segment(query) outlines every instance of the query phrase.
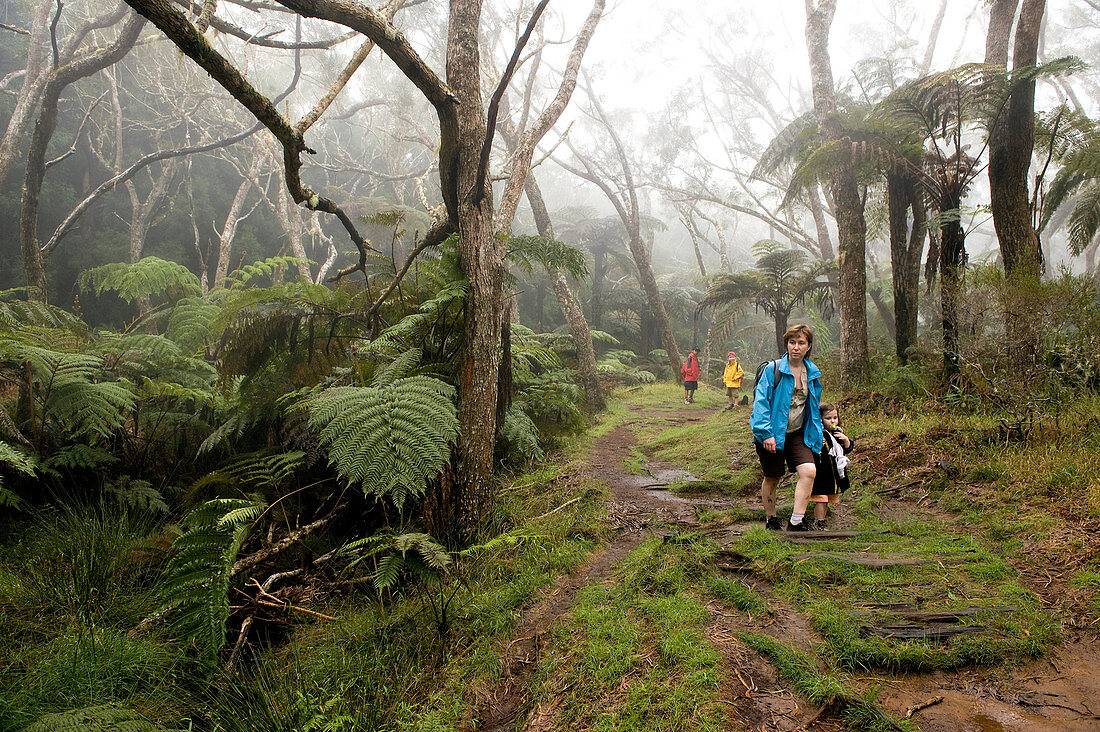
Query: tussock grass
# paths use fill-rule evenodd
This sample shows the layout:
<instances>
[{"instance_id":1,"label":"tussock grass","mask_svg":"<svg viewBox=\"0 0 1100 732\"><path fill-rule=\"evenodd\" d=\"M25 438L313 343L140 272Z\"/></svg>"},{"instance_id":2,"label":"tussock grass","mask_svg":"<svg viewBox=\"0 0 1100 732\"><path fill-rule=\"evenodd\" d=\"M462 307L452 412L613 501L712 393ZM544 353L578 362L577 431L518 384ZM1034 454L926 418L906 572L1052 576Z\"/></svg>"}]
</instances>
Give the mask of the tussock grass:
<instances>
[{"instance_id":1,"label":"tussock grass","mask_svg":"<svg viewBox=\"0 0 1100 732\"><path fill-rule=\"evenodd\" d=\"M780 677L791 683L795 691L812 703L817 705L836 708L849 729L861 732L874 732L890 730L914 730L912 723L895 720L876 705L873 699L861 697L850 692L842 679L832 674L820 671L811 657L796 648L763 634L753 633L741 633L738 638L774 664Z\"/></svg>"}]
</instances>

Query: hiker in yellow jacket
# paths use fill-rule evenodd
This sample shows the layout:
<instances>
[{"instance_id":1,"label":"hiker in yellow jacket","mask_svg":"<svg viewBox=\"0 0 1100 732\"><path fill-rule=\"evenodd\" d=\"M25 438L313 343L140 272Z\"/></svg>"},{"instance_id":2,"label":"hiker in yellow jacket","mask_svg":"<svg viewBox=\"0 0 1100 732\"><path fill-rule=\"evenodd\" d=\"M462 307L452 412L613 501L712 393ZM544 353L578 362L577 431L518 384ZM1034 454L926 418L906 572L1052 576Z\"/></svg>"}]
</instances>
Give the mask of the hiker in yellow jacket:
<instances>
[{"instance_id":1,"label":"hiker in yellow jacket","mask_svg":"<svg viewBox=\"0 0 1100 732\"><path fill-rule=\"evenodd\" d=\"M736 406L737 393L741 386L744 375L744 371L739 363L735 351L729 351L727 359L727 363L724 370L723 378L729 403L726 408L727 410L732 409Z\"/></svg>"}]
</instances>

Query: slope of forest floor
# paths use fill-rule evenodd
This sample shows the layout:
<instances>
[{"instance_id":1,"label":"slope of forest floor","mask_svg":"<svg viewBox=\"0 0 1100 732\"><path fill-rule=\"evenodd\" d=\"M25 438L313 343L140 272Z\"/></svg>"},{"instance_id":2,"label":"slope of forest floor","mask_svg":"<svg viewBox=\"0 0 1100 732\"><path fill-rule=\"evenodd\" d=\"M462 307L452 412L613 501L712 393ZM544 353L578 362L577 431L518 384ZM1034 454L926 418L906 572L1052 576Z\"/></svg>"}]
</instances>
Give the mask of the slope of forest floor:
<instances>
[{"instance_id":1,"label":"slope of forest floor","mask_svg":"<svg viewBox=\"0 0 1100 732\"><path fill-rule=\"evenodd\" d=\"M157 725L133 729L258 730L824 730L1083 730L1100 728L1100 603L1100 483L1100 432L1090 403L1026 434L981 410L858 394L840 400L845 430L857 439L852 488L822 534L789 536L762 530L758 469L749 436L747 405L726 412L721 394L707 387L687 406L678 387L666 383L621 391L595 425L545 463L504 483L499 493L496 521L509 539L460 556L439 585L410 578L400 592L378 594L354 577L343 592L301 600L308 613L231 670L198 667L190 650L170 637L135 630L154 607L155 566L147 560L164 549L165 527L93 513L65 512L38 517L0 548L0 732L24 730L44 714L108 704L110 714L139 713ZM790 512L790 482L780 487L781 516ZM96 566L100 574L84 577L66 567ZM79 554L91 550L101 560L81 565Z\"/></svg>"}]
</instances>

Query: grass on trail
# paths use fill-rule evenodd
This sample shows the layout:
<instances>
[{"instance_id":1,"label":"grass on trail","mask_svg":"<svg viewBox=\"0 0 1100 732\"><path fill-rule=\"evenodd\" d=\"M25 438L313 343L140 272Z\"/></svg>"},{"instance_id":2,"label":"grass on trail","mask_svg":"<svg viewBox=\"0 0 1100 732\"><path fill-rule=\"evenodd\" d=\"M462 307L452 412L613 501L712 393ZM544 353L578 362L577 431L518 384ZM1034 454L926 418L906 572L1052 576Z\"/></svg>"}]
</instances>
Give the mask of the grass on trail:
<instances>
[{"instance_id":1,"label":"grass on trail","mask_svg":"<svg viewBox=\"0 0 1100 732\"><path fill-rule=\"evenodd\" d=\"M710 619L708 611L694 594L707 572L718 545L704 537L674 535L668 540L650 539L629 555L616 575L617 583L588 586L580 592L570 619L553 630L553 637L537 674L532 696L536 704L556 709L556 729L627 730L728 730L728 724L718 693L723 673L721 656L702 634Z\"/></svg>"},{"instance_id":2,"label":"grass on trail","mask_svg":"<svg viewBox=\"0 0 1100 732\"><path fill-rule=\"evenodd\" d=\"M1009 561L1029 540L1041 535L1054 523L1048 511L1017 512L1019 502L1035 498L1036 486L1052 482L1032 475L1018 484L1009 480L1024 469L1020 461L1036 451L1025 446L993 442L997 419L971 411L962 415L939 408L885 408L877 399L867 398L842 414L845 429L868 448L853 454L853 490L846 495L847 509L857 525L844 528L872 532L853 539L808 545L785 542L759 528L750 529L732 548L747 558L750 570L771 582L776 594L806 614L825 639L819 654L832 667L845 670L921 671L1014 662L1041 655L1060 638L1060 621L1042 608L1038 598L1025 588ZM652 458L684 466L703 479L728 482L727 493L749 493L759 486L759 472L751 446L747 407L738 412L702 411L700 419L664 431L642 444ZM944 640L903 640L866 636L863 626L899 622L898 617L876 611L871 619L852 614L871 603L909 602L918 610L942 610L975 607L1014 607L1016 612L989 612L966 618L967 623L986 627L988 631ZM942 508L960 515L959 522L940 520L922 512L905 514L878 493L883 481L898 480L914 467L949 459L960 476L990 484L976 495L945 478L926 487ZM736 580L713 577L707 581L710 593L755 617L767 607L762 597ZM1073 444L1068 462L1100 468L1100 449L1086 456L1094 442L1094 435L1076 435L1071 429L1058 445ZM872 568L825 556L805 558L809 555L879 556L935 560L934 564ZM700 519L709 526L757 520L760 512L738 507L726 512L706 512ZM652 385L645 399L651 403L661 393L668 402L674 395L669 386ZM1082 591L1096 591L1090 574L1077 583ZM874 446L885 443L892 447L879 454ZM790 486L781 489L781 496L791 494ZM967 449L958 450L960 437Z\"/></svg>"}]
</instances>

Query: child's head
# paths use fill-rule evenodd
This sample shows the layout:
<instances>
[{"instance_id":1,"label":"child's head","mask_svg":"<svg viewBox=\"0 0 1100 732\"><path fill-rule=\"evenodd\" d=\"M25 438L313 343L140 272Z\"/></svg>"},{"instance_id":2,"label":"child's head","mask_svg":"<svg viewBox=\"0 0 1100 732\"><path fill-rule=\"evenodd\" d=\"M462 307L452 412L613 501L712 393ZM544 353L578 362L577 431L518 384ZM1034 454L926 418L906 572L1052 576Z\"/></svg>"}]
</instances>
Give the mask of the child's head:
<instances>
[{"instance_id":1,"label":"child's head","mask_svg":"<svg viewBox=\"0 0 1100 732\"><path fill-rule=\"evenodd\" d=\"M826 429L831 430L836 428L839 422L839 416L837 406L831 403L821 403L819 407L819 412L822 422Z\"/></svg>"},{"instance_id":2,"label":"child's head","mask_svg":"<svg viewBox=\"0 0 1100 732\"><path fill-rule=\"evenodd\" d=\"M727 360L730 362L736 360L736 354L733 350L728 353Z\"/></svg>"}]
</instances>

